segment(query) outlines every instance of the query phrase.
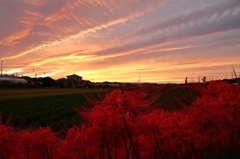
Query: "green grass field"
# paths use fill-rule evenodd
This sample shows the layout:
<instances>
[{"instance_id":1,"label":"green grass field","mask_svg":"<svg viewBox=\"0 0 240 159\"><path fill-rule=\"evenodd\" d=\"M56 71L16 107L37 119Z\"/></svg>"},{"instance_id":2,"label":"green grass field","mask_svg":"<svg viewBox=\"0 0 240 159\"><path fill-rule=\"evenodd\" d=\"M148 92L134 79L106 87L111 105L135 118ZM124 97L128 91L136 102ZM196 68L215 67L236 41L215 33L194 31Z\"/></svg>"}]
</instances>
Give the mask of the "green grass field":
<instances>
[{"instance_id":1,"label":"green grass field","mask_svg":"<svg viewBox=\"0 0 240 159\"><path fill-rule=\"evenodd\" d=\"M79 115L74 108L78 108L84 105L88 105L88 103L83 94L83 93L87 94L90 93L95 96L102 90L88 89L0 89L0 112L2 115L2 122L6 123L9 116L11 119L10 123L14 123L14 126L19 127L19 128L29 126L33 127L46 126L50 126L54 130L59 130L64 127L69 128L73 124L71 123L79 125L83 122Z\"/></svg>"},{"instance_id":2,"label":"green grass field","mask_svg":"<svg viewBox=\"0 0 240 159\"><path fill-rule=\"evenodd\" d=\"M2 122L6 123L8 118L12 118L11 119L10 123L13 123L14 127L23 128L27 126L35 127L36 128L40 126L50 126L54 131L60 130L65 127L70 128L72 124L79 125L84 122L80 116L75 110L75 108L81 108L79 107L90 105L86 99L83 94L84 93L87 95L97 98L99 93L105 90L97 89L47 89L43 89L0 89L0 112L2 115ZM180 97L184 94L189 94L190 89L182 88L179 86L169 86L159 90L158 93L162 93L166 91L171 90L167 93L161 95L153 104L159 104L159 108L160 107L166 110L181 109L181 105L175 100L172 100ZM188 105L191 104L188 100L184 99L180 101ZM178 89L170 90L173 88L177 88Z\"/></svg>"},{"instance_id":3,"label":"green grass field","mask_svg":"<svg viewBox=\"0 0 240 159\"><path fill-rule=\"evenodd\" d=\"M101 91L102 90L90 89L60 89L52 88L54 89L48 88L50 89L44 88L40 89L0 89L0 101L4 100L26 98L43 97L53 96L62 95L79 94L84 93L88 93Z\"/></svg>"}]
</instances>

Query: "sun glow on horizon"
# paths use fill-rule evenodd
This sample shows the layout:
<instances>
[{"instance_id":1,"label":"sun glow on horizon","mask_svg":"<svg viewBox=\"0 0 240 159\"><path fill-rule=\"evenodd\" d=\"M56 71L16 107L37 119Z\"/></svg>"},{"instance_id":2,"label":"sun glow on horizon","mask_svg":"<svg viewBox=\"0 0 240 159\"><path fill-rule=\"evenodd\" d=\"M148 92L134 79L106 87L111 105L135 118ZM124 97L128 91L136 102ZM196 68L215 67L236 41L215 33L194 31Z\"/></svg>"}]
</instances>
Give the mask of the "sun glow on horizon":
<instances>
[{"instance_id":1,"label":"sun glow on horizon","mask_svg":"<svg viewBox=\"0 0 240 159\"><path fill-rule=\"evenodd\" d=\"M14 69L10 70L4 73L10 74L23 72L22 71L22 69Z\"/></svg>"}]
</instances>

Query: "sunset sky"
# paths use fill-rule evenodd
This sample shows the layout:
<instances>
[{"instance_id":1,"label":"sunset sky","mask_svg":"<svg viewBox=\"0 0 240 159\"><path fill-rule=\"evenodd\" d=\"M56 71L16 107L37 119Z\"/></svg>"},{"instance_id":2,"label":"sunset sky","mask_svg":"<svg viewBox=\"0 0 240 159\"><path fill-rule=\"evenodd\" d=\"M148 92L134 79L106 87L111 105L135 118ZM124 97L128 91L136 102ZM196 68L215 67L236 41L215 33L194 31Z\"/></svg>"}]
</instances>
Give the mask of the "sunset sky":
<instances>
[{"instance_id":1,"label":"sunset sky","mask_svg":"<svg viewBox=\"0 0 240 159\"><path fill-rule=\"evenodd\" d=\"M240 0L0 0L0 59L3 63L2 72L8 74L16 74L20 76L49 76L54 79L62 78L72 74L80 75L85 80L96 82L110 81L127 82L147 82L164 83L168 82L175 83L183 83L186 76L191 81L198 81L198 76L216 79L232 78L232 65L239 76L240 70Z\"/></svg>"}]
</instances>

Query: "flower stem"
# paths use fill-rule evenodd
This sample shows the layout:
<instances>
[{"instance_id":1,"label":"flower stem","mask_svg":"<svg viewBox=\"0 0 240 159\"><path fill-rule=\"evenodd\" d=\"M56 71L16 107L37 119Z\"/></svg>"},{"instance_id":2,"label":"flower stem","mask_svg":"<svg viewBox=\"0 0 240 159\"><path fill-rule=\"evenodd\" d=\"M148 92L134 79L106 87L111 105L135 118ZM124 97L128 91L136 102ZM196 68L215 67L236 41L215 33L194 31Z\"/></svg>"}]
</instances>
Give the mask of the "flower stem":
<instances>
[{"instance_id":1,"label":"flower stem","mask_svg":"<svg viewBox=\"0 0 240 159\"><path fill-rule=\"evenodd\" d=\"M124 124L126 128L126 130L130 141L131 147L132 145L134 156L135 154L136 159L140 159L140 158L137 151L132 137L129 129L125 118L122 114L123 122L124 120Z\"/></svg>"}]
</instances>

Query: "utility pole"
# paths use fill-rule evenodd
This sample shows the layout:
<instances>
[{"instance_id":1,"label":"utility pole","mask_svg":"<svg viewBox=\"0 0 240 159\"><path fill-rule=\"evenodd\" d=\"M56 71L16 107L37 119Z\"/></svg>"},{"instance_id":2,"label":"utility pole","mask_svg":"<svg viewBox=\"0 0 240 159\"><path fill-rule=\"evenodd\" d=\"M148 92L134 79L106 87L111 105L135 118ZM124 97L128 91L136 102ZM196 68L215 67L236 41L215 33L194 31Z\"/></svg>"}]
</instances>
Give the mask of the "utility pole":
<instances>
[{"instance_id":1,"label":"utility pole","mask_svg":"<svg viewBox=\"0 0 240 159\"><path fill-rule=\"evenodd\" d=\"M240 70L239 72L239 77L237 78L240 78ZM240 65L239 68L240 69Z\"/></svg>"},{"instance_id":2,"label":"utility pole","mask_svg":"<svg viewBox=\"0 0 240 159\"><path fill-rule=\"evenodd\" d=\"M2 70L3 64L3 60L1 60L1 77L2 75Z\"/></svg>"}]
</instances>

